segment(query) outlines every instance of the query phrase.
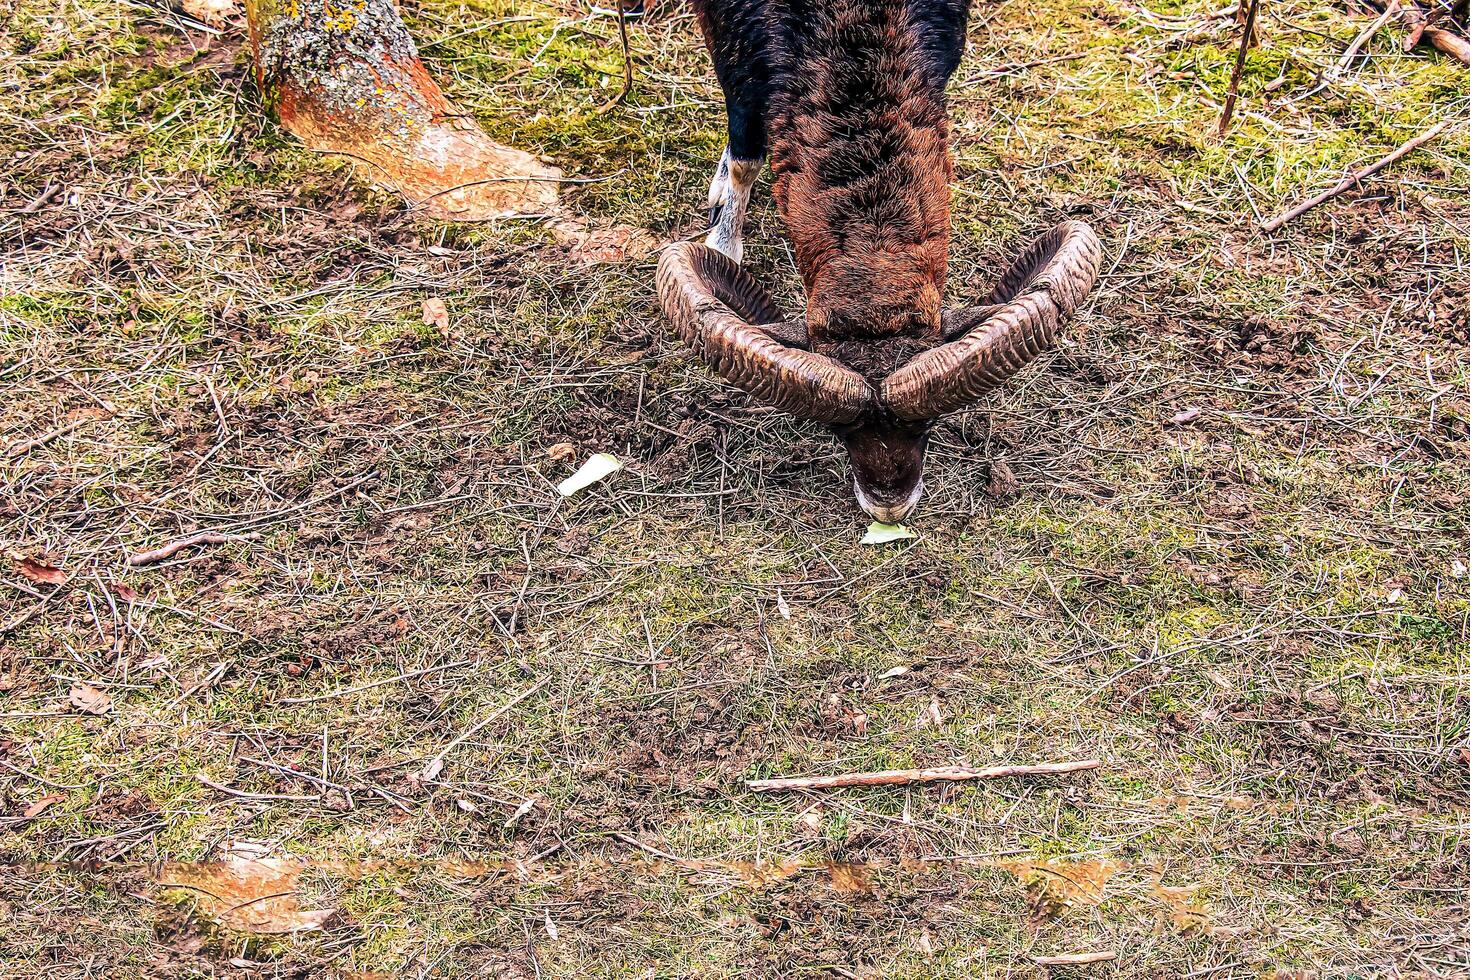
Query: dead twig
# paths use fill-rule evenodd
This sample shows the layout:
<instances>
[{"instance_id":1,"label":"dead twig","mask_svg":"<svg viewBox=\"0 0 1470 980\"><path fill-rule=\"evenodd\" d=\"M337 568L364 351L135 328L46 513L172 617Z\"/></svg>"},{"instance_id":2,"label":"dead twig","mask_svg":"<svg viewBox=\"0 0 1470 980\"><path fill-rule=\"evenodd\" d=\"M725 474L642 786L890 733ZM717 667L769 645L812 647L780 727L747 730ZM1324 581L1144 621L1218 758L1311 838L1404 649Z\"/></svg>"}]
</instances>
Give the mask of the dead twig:
<instances>
[{"instance_id":1,"label":"dead twig","mask_svg":"<svg viewBox=\"0 0 1470 980\"><path fill-rule=\"evenodd\" d=\"M1082 965L1110 961L1116 958L1116 953L1110 950L1071 954L1065 954L1054 956L1033 957L1033 962L1038 965L1049 966Z\"/></svg>"},{"instance_id":2,"label":"dead twig","mask_svg":"<svg viewBox=\"0 0 1470 980\"><path fill-rule=\"evenodd\" d=\"M627 17L625 4L629 0L618 0L615 5L623 65L622 87L618 95L600 107L597 113L604 113L624 103L631 92L633 81L633 69L626 23Z\"/></svg>"},{"instance_id":3,"label":"dead twig","mask_svg":"<svg viewBox=\"0 0 1470 980\"><path fill-rule=\"evenodd\" d=\"M1090 759L1072 762L998 766L984 768L946 767L927 769L905 769L841 774L831 776L782 778L763 780L747 780L747 786L752 792L821 789L860 786L907 785L940 782L952 782L1029 775L1047 775L1073 772L1098 768L1103 764L1101 760Z\"/></svg>"},{"instance_id":4,"label":"dead twig","mask_svg":"<svg viewBox=\"0 0 1470 980\"><path fill-rule=\"evenodd\" d=\"M1389 154L1370 166L1354 173L1332 188L1285 212L1260 225L1260 231L1271 233L1313 208L1351 189L1365 179L1377 173L1441 134L1449 125L1449 121L1442 121L1423 133L1405 143Z\"/></svg>"},{"instance_id":5,"label":"dead twig","mask_svg":"<svg viewBox=\"0 0 1470 980\"><path fill-rule=\"evenodd\" d=\"M68 423L60 427L28 440L19 441L6 448L5 455L12 459L18 458L57 439L74 431L93 419L89 417L84 417Z\"/></svg>"},{"instance_id":6,"label":"dead twig","mask_svg":"<svg viewBox=\"0 0 1470 980\"><path fill-rule=\"evenodd\" d=\"M129 567L142 567L160 562L183 550L198 546L223 544L238 541L250 541L259 540L262 535L255 532L240 534L231 534L219 532L203 532L175 540L153 550L137 553L129 557L126 562Z\"/></svg>"},{"instance_id":7,"label":"dead twig","mask_svg":"<svg viewBox=\"0 0 1470 980\"><path fill-rule=\"evenodd\" d=\"M1228 130L1238 100L1240 84L1248 53L1255 39L1256 23L1261 0L1251 0L1245 16L1242 39L1233 70L1224 107L1218 129L1218 136L1223 137Z\"/></svg>"},{"instance_id":8,"label":"dead twig","mask_svg":"<svg viewBox=\"0 0 1470 980\"><path fill-rule=\"evenodd\" d=\"M473 659L463 659L451 663L438 665L400 674L389 678L347 688L343 688L312 696L299 698L280 698L280 704L304 704L352 694L395 683L430 673L452 669L473 663Z\"/></svg>"},{"instance_id":9,"label":"dead twig","mask_svg":"<svg viewBox=\"0 0 1470 980\"><path fill-rule=\"evenodd\" d=\"M482 730L509 710L548 683L551 678L548 674L494 711L484 719L455 738L427 763L420 774L420 779L425 782L435 779L443 769L444 760L450 751Z\"/></svg>"},{"instance_id":10,"label":"dead twig","mask_svg":"<svg viewBox=\"0 0 1470 980\"><path fill-rule=\"evenodd\" d=\"M196 773L196 779L204 785L230 796L243 799L263 801L317 801L319 796L309 796L282 794L255 793L234 789L211 780L200 773Z\"/></svg>"}]
</instances>

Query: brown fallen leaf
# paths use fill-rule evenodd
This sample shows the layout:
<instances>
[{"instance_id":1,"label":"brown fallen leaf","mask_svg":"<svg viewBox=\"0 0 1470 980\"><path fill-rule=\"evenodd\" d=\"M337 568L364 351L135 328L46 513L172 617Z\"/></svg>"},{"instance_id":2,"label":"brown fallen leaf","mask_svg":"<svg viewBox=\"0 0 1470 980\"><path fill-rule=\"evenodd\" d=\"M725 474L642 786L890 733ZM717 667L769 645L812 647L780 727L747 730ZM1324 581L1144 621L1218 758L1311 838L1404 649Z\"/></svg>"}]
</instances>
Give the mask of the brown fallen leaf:
<instances>
[{"instance_id":1,"label":"brown fallen leaf","mask_svg":"<svg viewBox=\"0 0 1470 980\"><path fill-rule=\"evenodd\" d=\"M14 560L16 569L21 576L34 583L58 585L64 584L69 579L69 575L60 568L28 558L20 557Z\"/></svg>"},{"instance_id":2,"label":"brown fallen leaf","mask_svg":"<svg viewBox=\"0 0 1470 980\"><path fill-rule=\"evenodd\" d=\"M1470 746L1460 748L1458 753L1460 761L1470 767Z\"/></svg>"},{"instance_id":3,"label":"brown fallen leaf","mask_svg":"<svg viewBox=\"0 0 1470 980\"><path fill-rule=\"evenodd\" d=\"M65 799L65 794L48 794L33 801L23 812L23 818L32 820L53 804Z\"/></svg>"},{"instance_id":4,"label":"brown fallen leaf","mask_svg":"<svg viewBox=\"0 0 1470 980\"><path fill-rule=\"evenodd\" d=\"M441 330L447 329L449 324L449 316L447 308L443 300L436 297L432 297L422 300L422 318L425 325L434 326Z\"/></svg>"},{"instance_id":5,"label":"brown fallen leaf","mask_svg":"<svg viewBox=\"0 0 1470 980\"><path fill-rule=\"evenodd\" d=\"M1175 424L1185 424L1198 418L1203 411L1197 407L1190 407L1179 412L1172 417L1171 421Z\"/></svg>"},{"instance_id":6,"label":"brown fallen leaf","mask_svg":"<svg viewBox=\"0 0 1470 980\"><path fill-rule=\"evenodd\" d=\"M569 442L563 442L552 445L547 451L548 456L555 461L562 462L571 459L576 455L576 449L575 445Z\"/></svg>"},{"instance_id":7,"label":"brown fallen leaf","mask_svg":"<svg viewBox=\"0 0 1470 980\"><path fill-rule=\"evenodd\" d=\"M827 868L830 878L830 887L838 893L857 894L870 892L872 887L865 868L860 864L844 862L829 862Z\"/></svg>"},{"instance_id":8,"label":"brown fallen leaf","mask_svg":"<svg viewBox=\"0 0 1470 980\"><path fill-rule=\"evenodd\" d=\"M69 695L70 704L81 712L96 715L105 715L111 708L111 698L107 693L86 683L78 682L72 686Z\"/></svg>"},{"instance_id":9,"label":"brown fallen leaf","mask_svg":"<svg viewBox=\"0 0 1470 980\"><path fill-rule=\"evenodd\" d=\"M1018 481L1009 465L1003 459L997 458L992 460L990 467L990 475L987 492L992 499L1003 500L1014 496L1018 489Z\"/></svg>"},{"instance_id":10,"label":"brown fallen leaf","mask_svg":"<svg viewBox=\"0 0 1470 980\"><path fill-rule=\"evenodd\" d=\"M608 226L591 225L579 218L566 218L548 223L556 243L567 249L570 259L577 264L585 266L641 259L651 254L657 243L645 230L624 224L615 224Z\"/></svg>"},{"instance_id":11,"label":"brown fallen leaf","mask_svg":"<svg viewBox=\"0 0 1470 980\"><path fill-rule=\"evenodd\" d=\"M232 845L222 860L209 862L171 862L165 865L159 879L161 887L182 889L197 898L199 910L217 924L237 931L269 935L285 934L321 929L337 912L333 909L301 909L297 889L298 881L305 864L295 860L266 856L263 846L242 842Z\"/></svg>"}]
</instances>

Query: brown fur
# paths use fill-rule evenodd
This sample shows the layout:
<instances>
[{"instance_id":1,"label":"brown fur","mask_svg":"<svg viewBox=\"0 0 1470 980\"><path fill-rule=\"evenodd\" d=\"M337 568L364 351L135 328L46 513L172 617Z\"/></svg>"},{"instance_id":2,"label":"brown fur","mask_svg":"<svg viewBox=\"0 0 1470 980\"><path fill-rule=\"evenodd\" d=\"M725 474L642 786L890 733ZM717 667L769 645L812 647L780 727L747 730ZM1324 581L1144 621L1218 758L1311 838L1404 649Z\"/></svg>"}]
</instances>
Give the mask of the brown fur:
<instances>
[{"instance_id":1,"label":"brown fur","mask_svg":"<svg viewBox=\"0 0 1470 980\"><path fill-rule=\"evenodd\" d=\"M814 345L876 381L894 368L895 347L905 348L904 358L938 341L950 233L949 184L953 174L943 96L922 50L919 29L909 23L909 6L900 0L834 0L812 8L806 30L832 54L807 54L783 86L770 129L774 192L796 251L796 261L808 291L808 327ZM870 343L898 337L914 338L919 344Z\"/></svg>"}]
</instances>

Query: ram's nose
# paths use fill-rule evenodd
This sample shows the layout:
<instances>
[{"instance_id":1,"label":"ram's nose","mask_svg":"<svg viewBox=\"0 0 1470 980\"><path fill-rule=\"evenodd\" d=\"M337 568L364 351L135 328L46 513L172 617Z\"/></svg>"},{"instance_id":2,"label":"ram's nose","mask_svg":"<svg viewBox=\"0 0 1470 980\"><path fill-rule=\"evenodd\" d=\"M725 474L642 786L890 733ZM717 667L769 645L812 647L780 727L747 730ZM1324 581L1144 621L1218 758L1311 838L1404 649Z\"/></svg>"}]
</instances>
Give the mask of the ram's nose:
<instances>
[{"instance_id":1,"label":"ram's nose","mask_svg":"<svg viewBox=\"0 0 1470 980\"><path fill-rule=\"evenodd\" d=\"M855 482L854 487L857 499L862 509L876 521L886 524L900 524L915 511L923 493L924 487L922 480L915 487L908 498L898 502L874 500L867 495L861 486Z\"/></svg>"}]
</instances>

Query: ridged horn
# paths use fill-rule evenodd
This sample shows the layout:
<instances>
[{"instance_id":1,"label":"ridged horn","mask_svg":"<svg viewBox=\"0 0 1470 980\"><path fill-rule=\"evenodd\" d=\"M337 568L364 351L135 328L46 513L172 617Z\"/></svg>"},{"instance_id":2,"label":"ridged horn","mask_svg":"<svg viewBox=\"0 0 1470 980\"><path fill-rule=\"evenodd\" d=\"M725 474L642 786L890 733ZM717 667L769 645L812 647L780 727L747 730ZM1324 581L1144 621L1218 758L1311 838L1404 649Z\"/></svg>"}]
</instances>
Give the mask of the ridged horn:
<instances>
[{"instance_id":1,"label":"ridged horn","mask_svg":"<svg viewBox=\"0 0 1470 980\"><path fill-rule=\"evenodd\" d=\"M785 321L771 296L740 266L721 253L700 243L682 242L667 247L659 261L657 285L661 305L682 339L713 372L759 399L796 417L831 424L853 423L877 408L877 394L861 375L826 357L803 349L806 329L798 322Z\"/></svg>"},{"instance_id":2,"label":"ridged horn","mask_svg":"<svg viewBox=\"0 0 1470 980\"><path fill-rule=\"evenodd\" d=\"M1096 283L1102 256L1101 244L1088 224L1067 220L1036 240L1013 264L986 299L970 310L962 310L945 320L945 335L959 338L925 352L891 374L882 385L881 399L896 416L911 421L933 419L966 407L1015 374L1054 344L1058 326L1068 320Z\"/></svg>"}]
</instances>

